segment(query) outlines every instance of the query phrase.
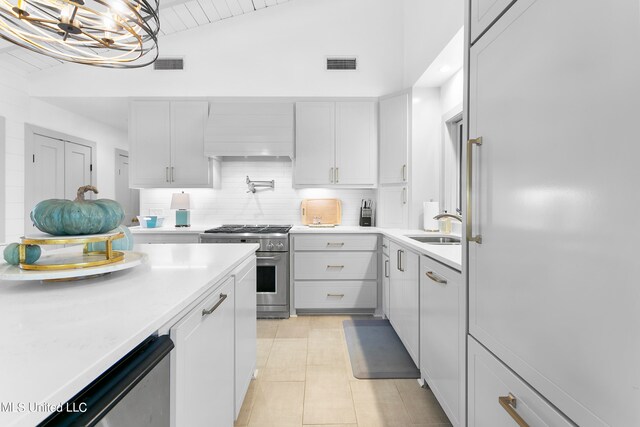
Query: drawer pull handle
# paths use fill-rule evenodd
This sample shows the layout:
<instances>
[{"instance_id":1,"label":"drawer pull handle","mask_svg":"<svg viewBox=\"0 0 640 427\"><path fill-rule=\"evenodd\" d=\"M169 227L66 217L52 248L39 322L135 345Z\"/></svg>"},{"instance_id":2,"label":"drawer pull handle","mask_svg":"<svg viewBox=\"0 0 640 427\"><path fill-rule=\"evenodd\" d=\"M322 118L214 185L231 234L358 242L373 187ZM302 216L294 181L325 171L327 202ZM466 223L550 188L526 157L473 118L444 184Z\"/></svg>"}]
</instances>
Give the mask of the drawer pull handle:
<instances>
[{"instance_id":1,"label":"drawer pull handle","mask_svg":"<svg viewBox=\"0 0 640 427\"><path fill-rule=\"evenodd\" d=\"M440 277L431 271L428 271L424 274L432 280L438 283L443 284L447 284L447 280Z\"/></svg>"},{"instance_id":2,"label":"drawer pull handle","mask_svg":"<svg viewBox=\"0 0 640 427\"><path fill-rule=\"evenodd\" d=\"M335 294L329 293L328 292L327 297L337 297L342 298L346 295L344 294Z\"/></svg>"},{"instance_id":3,"label":"drawer pull handle","mask_svg":"<svg viewBox=\"0 0 640 427\"><path fill-rule=\"evenodd\" d=\"M212 308L208 309L203 309L202 311L202 315L203 317L213 313L226 299L228 295L226 294L220 294L219 299L219 300Z\"/></svg>"},{"instance_id":4,"label":"drawer pull handle","mask_svg":"<svg viewBox=\"0 0 640 427\"><path fill-rule=\"evenodd\" d=\"M344 246L344 243L342 242L329 242L328 241L327 246Z\"/></svg>"},{"instance_id":5,"label":"drawer pull handle","mask_svg":"<svg viewBox=\"0 0 640 427\"><path fill-rule=\"evenodd\" d=\"M327 265L327 269L330 268L344 268L344 265Z\"/></svg>"},{"instance_id":6,"label":"drawer pull handle","mask_svg":"<svg viewBox=\"0 0 640 427\"><path fill-rule=\"evenodd\" d=\"M511 417L518 425L520 427L529 427L528 423L519 415L515 409L516 408L517 400L510 392L508 396L499 396L498 399L499 403Z\"/></svg>"}]
</instances>

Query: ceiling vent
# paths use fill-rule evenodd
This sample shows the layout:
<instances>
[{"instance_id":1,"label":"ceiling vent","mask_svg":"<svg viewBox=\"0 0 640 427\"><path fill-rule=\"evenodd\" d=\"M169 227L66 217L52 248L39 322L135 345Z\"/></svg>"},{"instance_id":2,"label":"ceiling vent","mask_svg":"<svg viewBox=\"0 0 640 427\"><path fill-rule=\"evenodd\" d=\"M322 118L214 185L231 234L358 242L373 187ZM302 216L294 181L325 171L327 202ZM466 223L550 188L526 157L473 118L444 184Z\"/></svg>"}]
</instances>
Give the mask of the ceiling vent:
<instances>
[{"instance_id":1,"label":"ceiling vent","mask_svg":"<svg viewBox=\"0 0 640 427\"><path fill-rule=\"evenodd\" d=\"M184 70L184 58L158 58L154 63L154 70Z\"/></svg>"},{"instance_id":2,"label":"ceiling vent","mask_svg":"<svg viewBox=\"0 0 640 427\"><path fill-rule=\"evenodd\" d=\"M328 57L327 60L327 70L357 70L357 58L353 57Z\"/></svg>"}]
</instances>

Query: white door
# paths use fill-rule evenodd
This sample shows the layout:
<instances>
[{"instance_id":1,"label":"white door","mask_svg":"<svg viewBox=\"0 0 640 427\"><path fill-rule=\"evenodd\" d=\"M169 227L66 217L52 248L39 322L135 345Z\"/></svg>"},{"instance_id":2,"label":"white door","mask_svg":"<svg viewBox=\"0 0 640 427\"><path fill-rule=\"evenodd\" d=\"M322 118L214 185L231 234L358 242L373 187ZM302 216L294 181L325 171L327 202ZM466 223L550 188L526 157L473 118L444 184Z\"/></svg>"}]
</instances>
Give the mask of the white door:
<instances>
[{"instance_id":1,"label":"white door","mask_svg":"<svg viewBox=\"0 0 640 427\"><path fill-rule=\"evenodd\" d=\"M77 195L77 191L80 187L93 184L92 179L92 148L87 146L65 141L65 160L64 164L65 186L65 198L69 200L74 200ZM92 192L88 192L83 196L87 199L95 199L96 195Z\"/></svg>"},{"instance_id":2,"label":"white door","mask_svg":"<svg viewBox=\"0 0 640 427\"><path fill-rule=\"evenodd\" d=\"M209 160L204 154L204 134L208 113L208 102L178 101L180 102L171 102L171 163L170 178L172 186L183 187L204 187L210 185L211 175Z\"/></svg>"},{"instance_id":3,"label":"white door","mask_svg":"<svg viewBox=\"0 0 640 427\"><path fill-rule=\"evenodd\" d=\"M406 186L387 186L378 188L378 207L379 211L378 216L377 225L381 227L392 228L401 228L406 229L408 226L408 190Z\"/></svg>"},{"instance_id":4,"label":"white door","mask_svg":"<svg viewBox=\"0 0 640 427\"><path fill-rule=\"evenodd\" d=\"M30 234L35 232L39 232L33 225L30 219L29 214L35 205L42 200L51 199L61 199L65 198L65 171L64 167L65 157L64 153L65 149L65 145L64 141L48 137L38 134L33 134L33 140L34 144L32 156L33 165L33 177L32 184L26 190L25 205L25 234Z\"/></svg>"},{"instance_id":5,"label":"white door","mask_svg":"<svg viewBox=\"0 0 640 427\"><path fill-rule=\"evenodd\" d=\"M171 377L172 385L172 427L189 426L233 426L234 412L234 280L231 278L181 321L171 329L170 335L175 344L175 350L171 353L172 373Z\"/></svg>"},{"instance_id":6,"label":"white door","mask_svg":"<svg viewBox=\"0 0 640 427\"><path fill-rule=\"evenodd\" d=\"M371 102L337 102L335 109L336 171L336 183L346 185L375 185L376 179L377 152L375 122L375 104Z\"/></svg>"},{"instance_id":7,"label":"white door","mask_svg":"<svg viewBox=\"0 0 640 427\"><path fill-rule=\"evenodd\" d=\"M125 213L125 218L122 224L128 226L134 224L132 220L139 214L139 190L130 188L129 185L129 156L119 151L116 156L115 181L115 200L121 204Z\"/></svg>"},{"instance_id":8,"label":"white door","mask_svg":"<svg viewBox=\"0 0 640 427\"><path fill-rule=\"evenodd\" d=\"M475 186L473 190L474 234L482 234L482 244L469 243L470 333L561 411L581 426L640 426L640 334L640 288L636 282L640 274L637 252L640 230L633 220L620 223L620 239L615 239L616 225L608 226L621 202L625 212L637 212L640 208L638 193L638 162L640 147L633 132L620 124L621 117L640 117L639 95L640 57L637 52L640 35L640 1L586 2L579 0L518 0L496 24L474 44L470 52L470 74L469 137L483 137L483 146L474 149Z\"/></svg>"},{"instance_id":9,"label":"white door","mask_svg":"<svg viewBox=\"0 0 640 427\"><path fill-rule=\"evenodd\" d=\"M407 93L381 100L379 104L380 151L380 184L407 182L408 177L408 158L409 98Z\"/></svg>"},{"instance_id":10,"label":"white door","mask_svg":"<svg viewBox=\"0 0 640 427\"><path fill-rule=\"evenodd\" d=\"M296 104L296 131L295 154L294 184L299 185L325 185L334 184L335 177L335 102L301 102Z\"/></svg>"},{"instance_id":11,"label":"white door","mask_svg":"<svg viewBox=\"0 0 640 427\"><path fill-rule=\"evenodd\" d=\"M129 127L130 155L131 162L130 187L135 188L170 187L171 147L171 105L169 101L135 101L130 104Z\"/></svg>"}]
</instances>

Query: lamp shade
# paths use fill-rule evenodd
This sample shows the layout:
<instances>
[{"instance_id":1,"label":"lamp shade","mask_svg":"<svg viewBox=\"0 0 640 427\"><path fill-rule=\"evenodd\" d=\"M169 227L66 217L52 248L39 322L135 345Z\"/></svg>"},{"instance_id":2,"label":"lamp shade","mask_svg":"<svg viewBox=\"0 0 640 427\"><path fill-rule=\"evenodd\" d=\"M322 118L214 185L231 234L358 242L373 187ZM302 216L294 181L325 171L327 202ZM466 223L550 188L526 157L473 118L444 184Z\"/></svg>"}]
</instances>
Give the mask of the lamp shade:
<instances>
[{"instance_id":1,"label":"lamp shade","mask_svg":"<svg viewBox=\"0 0 640 427\"><path fill-rule=\"evenodd\" d=\"M186 210L190 209L190 195L187 193L181 192L183 193L173 193L172 197L170 209L182 210Z\"/></svg>"}]
</instances>

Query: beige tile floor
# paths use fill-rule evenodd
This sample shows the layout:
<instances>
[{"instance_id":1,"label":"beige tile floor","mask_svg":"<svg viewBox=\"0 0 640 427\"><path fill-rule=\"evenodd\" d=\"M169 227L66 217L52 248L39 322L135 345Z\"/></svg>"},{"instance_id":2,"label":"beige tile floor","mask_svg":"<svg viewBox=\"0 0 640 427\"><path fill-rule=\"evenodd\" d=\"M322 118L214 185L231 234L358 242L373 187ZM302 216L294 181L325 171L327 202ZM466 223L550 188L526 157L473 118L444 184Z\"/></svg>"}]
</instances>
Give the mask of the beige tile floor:
<instances>
[{"instance_id":1,"label":"beige tile floor","mask_svg":"<svg viewBox=\"0 0 640 427\"><path fill-rule=\"evenodd\" d=\"M450 426L449 421L431 391L419 388L416 380L357 380L352 374L342 323L348 316L302 316L285 320L258 320L258 378L253 380L235 426L266 427L357 427Z\"/></svg>"}]
</instances>

